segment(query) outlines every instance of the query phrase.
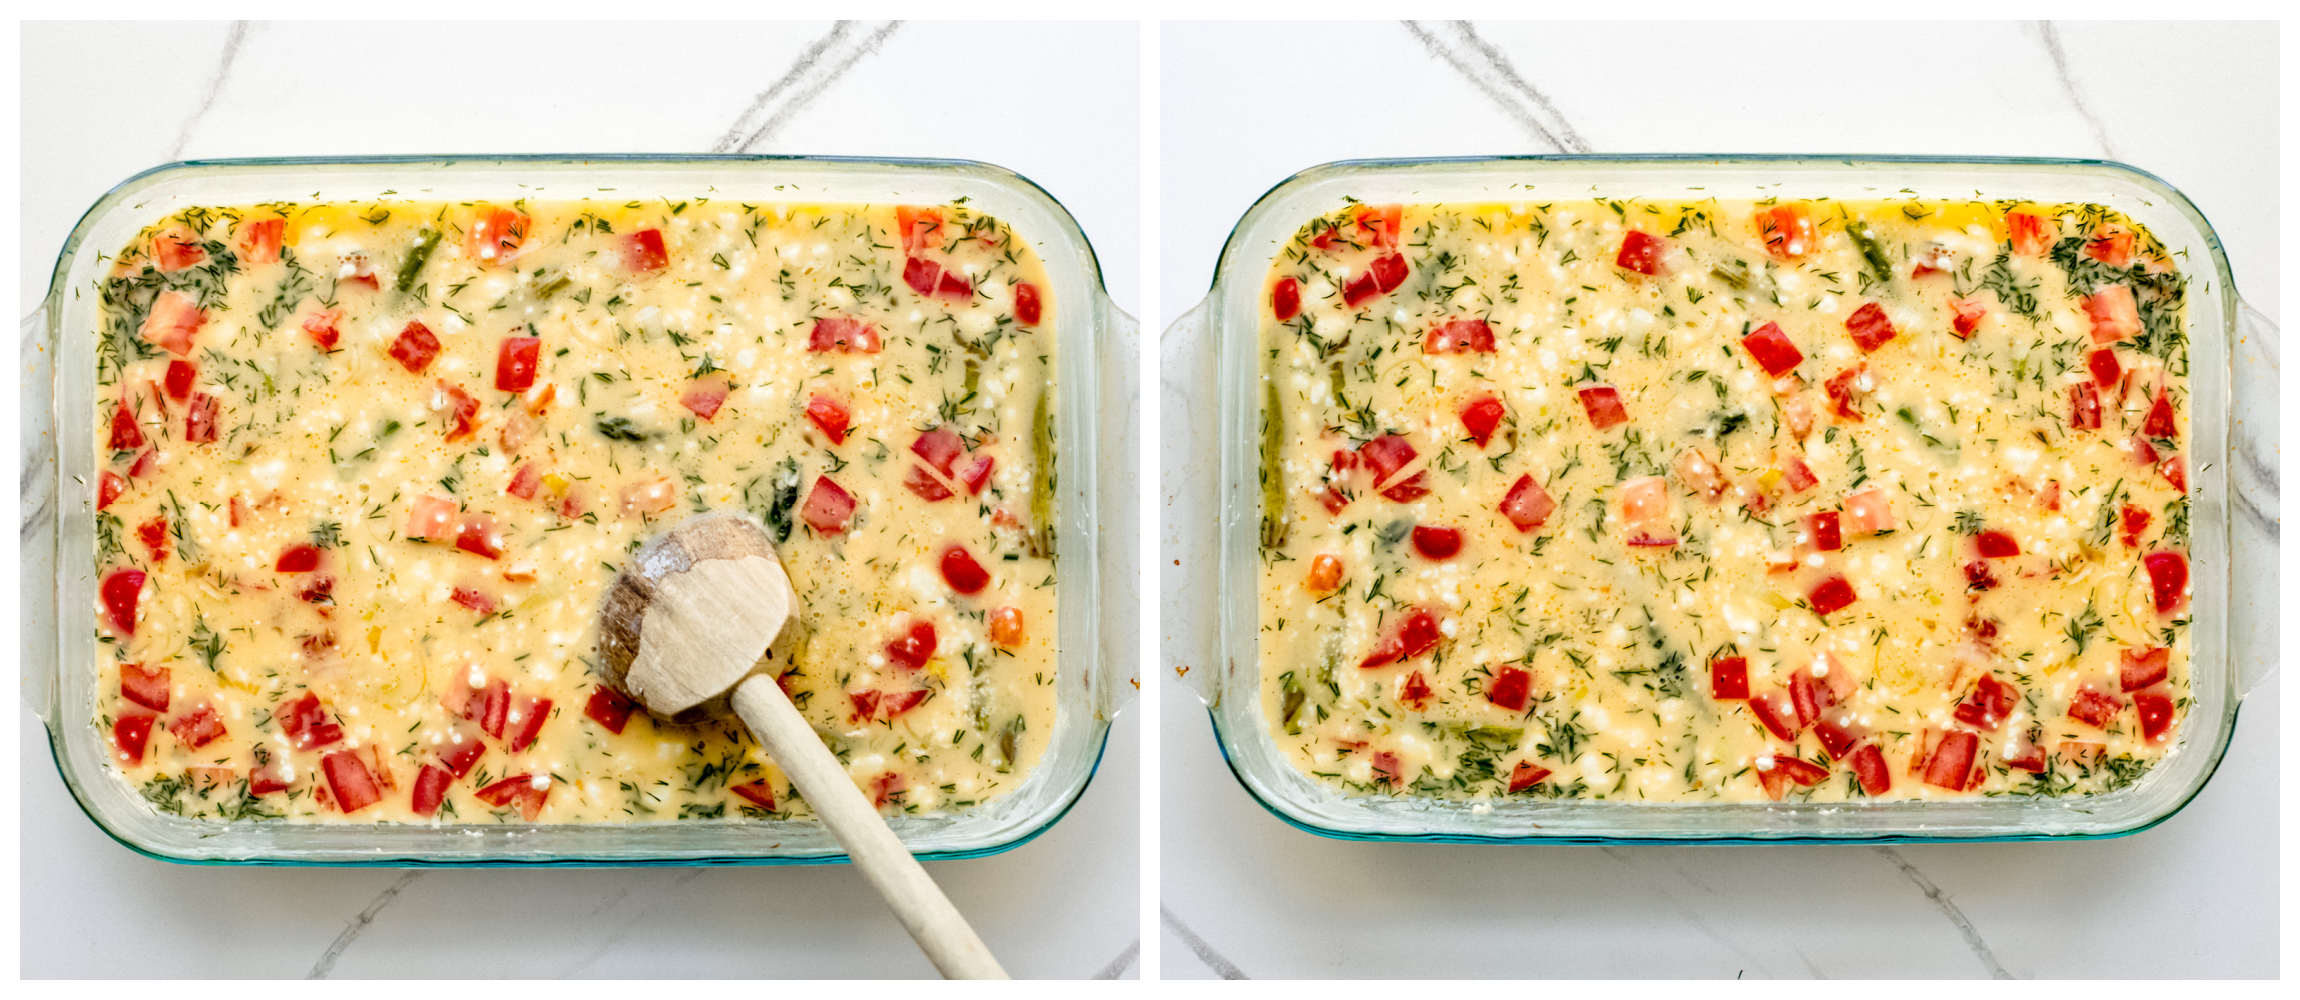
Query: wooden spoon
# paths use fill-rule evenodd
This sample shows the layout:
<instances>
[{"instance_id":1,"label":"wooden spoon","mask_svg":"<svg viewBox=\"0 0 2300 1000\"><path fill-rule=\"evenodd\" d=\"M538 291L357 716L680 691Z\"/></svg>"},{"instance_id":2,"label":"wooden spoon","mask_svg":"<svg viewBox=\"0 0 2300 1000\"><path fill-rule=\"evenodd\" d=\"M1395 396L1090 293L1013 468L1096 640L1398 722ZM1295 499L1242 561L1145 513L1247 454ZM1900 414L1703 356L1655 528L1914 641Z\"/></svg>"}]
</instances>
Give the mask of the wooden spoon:
<instances>
[{"instance_id":1,"label":"wooden spoon","mask_svg":"<svg viewBox=\"0 0 2300 1000\"><path fill-rule=\"evenodd\" d=\"M601 604L601 648L610 682L655 715L688 721L729 707L743 719L943 976L956 979L1006 979L1004 971L964 919L885 822L780 688L775 674L800 643L796 596L762 525L745 513L721 512L692 517L647 543L619 572Z\"/></svg>"}]
</instances>

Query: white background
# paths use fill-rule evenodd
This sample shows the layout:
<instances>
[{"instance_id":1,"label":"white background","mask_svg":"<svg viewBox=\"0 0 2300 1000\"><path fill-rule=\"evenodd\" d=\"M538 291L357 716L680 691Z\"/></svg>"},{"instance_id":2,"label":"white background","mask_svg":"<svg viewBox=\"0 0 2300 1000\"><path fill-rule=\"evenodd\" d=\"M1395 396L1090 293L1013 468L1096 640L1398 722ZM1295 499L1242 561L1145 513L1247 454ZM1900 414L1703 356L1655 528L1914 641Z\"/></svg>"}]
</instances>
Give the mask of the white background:
<instances>
[{"instance_id":1,"label":"white background","mask_svg":"<svg viewBox=\"0 0 2300 1000\"><path fill-rule=\"evenodd\" d=\"M704 152L767 130L746 152L973 158L1004 166L1034 180L1066 204L1095 243L1113 299L1132 312L1138 302L1138 35L1134 24L905 23L869 47L880 23L857 22L827 48L816 69L775 90L801 55L833 30L828 23L714 25L252 24L224 65L232 30L224 24L25 25L23 32L21 288L27 305L44 293L56 253L82 212L119 180L174 159L313 154L592 152ZM40 721L22 707L22 973L28 977L299 977L321 971L337 977L928 976L933 971L851 867L552 871L396 871L194 868L145 859L112 842L79 811L55 772ZM1038 840L998 857L926 866L1014 976L1133 975L1138 928L1139 713L1119 715L1098 775L1074 810Z\"/></svg>"},{"instance_id":2,"label":"white background","mask_svg":"<svg viewBox=\"0 0 2300 1000\"><path fill-rule=\"evenodd\" d=\"M2190 806L2155 830L2108 842L1870 847L1482 847L1363 844L1322 839L1288 827L1250 800L1221 761L1203 708L1169 676L1162 685L1161 832L1162 974L1169 977L1858 977L2208 977L2277 974L2277 678L2252 693L2219 774ZM1969 154L2117 158L2159 175L2193 199L2222 236L2242 294L2273 318L2279 298L2277 50L2275 25L2058 25L2062 72L2035 24L1477 24L1476 32L1550 110L1505 78L1450 26L1427 24L1437 51L1396 22L1348 24L1166 24L1161 28L1161 314L1176 317L1204 294L1228 229L1257 197L1298 169L1341 158L1561 152L1525 120L1562 139L1568 126L1592 152ZM2256 642L2237 654L2274 658L2274 540L2240 525L2238 579L2266 578L2265 591L2241 583L2234 627ZM2274 469L2274 413L2239 414L2238 435L2263 433ZM1172 387L1161 402L1169 432L1185 406ZM1193 624L1168 621L1164 638L1189 648ZM1440 58L1443 51L1480 70L1474 79ZM2239 356L2275 358L2273 342Z\"/></svg>"}]
</instances>

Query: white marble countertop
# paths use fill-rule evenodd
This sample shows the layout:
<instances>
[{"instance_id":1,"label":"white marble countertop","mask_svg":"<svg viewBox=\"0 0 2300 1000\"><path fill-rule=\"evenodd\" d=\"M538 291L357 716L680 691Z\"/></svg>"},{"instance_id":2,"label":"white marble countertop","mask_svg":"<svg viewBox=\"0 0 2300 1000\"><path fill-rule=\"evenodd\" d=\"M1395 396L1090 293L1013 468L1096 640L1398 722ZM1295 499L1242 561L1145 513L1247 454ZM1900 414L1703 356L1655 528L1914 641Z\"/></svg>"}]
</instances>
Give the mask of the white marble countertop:
<instances>
[{"instance_id":1,"label":"white marble countertop","mask_svg":"<svg viewBox=\"0 0 2300 1000\"><path fill-rule=\"evenodd\" d=\"M308 154L729 151L974 158L1012 168L1056 194L1094 239L1113 299L1130 312L1138 306L1138 34L1133 24L816 23L704 24L27 24L22 31L22 292L27 306L44 293L55 254L80 214L117 181L173 159ZM21 706L23 975L30 977L859 977L932 975L932 970L853 868L442 871L194 868L144 859L115 844L81 814L54 771L40 721ZM1119 715L1098 775L1073 811L1038 840L994 858L927 866L1016 977L1137 975L1139 713ZM1032 51L1032 74L1048 83L1025 101L992 100L939 68L1008 46ZM391 52L389 73L344 72L331 52Z\"/></svg>"},{"instance_id":2,"label":"white marble countertop","mask_svg":"<svg viewBox=\"0 0 2300 1000\"><path fill-rule=\"evenodd\" d=\"M2187 809L2154 830L2110 842L1878 847L1486 847L1365 844L1322 839L1290 828L1257 806L1226 770L1198 701L1170 678L1161 685L1161 974L1182 977L2215 977L2277 974L2277 763L2280 678L2254 690L2217 777ZM1986 154L2116 158L2155 173L2187 193L2219 230L2244 295L2272 319L2278 306L2276 32L2258 25L1526 24L1167 24L1161 27L1161 316L1177 316L1203 295L1228 229L1266 189L1300 168L1339 158L1558 152L1780 152ZM2238 579L2266 582L2233 610L2239 658L2275 658L2274 342L2240 345L2239 362L2268 405L2238 417L2256 468L2232 470L2260 509L2237 520ZM1164 433L1190 433L1187 386L1162 384ZM1167 517L1209 516L1183 506L1170 473ZM1170 620L1163 641L1188 648L1193 628ZM1306 65L1330 66L1331 77L1305 88Z\"/></svg>"}]
</instances>

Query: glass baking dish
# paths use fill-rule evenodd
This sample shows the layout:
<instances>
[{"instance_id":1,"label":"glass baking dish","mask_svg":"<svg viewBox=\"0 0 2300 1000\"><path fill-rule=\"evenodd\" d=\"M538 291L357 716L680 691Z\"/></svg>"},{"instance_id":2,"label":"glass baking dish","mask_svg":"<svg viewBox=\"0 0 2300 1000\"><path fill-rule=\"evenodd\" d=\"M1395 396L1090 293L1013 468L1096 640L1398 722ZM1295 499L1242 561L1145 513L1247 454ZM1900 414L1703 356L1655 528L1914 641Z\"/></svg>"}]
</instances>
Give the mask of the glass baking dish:
<instances>
[{"instance_id":1,"label":"glass baking dish","mask_svg":"<svg viewBox=\"0 0 2300 1000\"><path fill-rule=\"evenodd\" d=\"M1134 321L1110 303L1093 249L1068 210L1035 184L1003 168L967 161L749 156L507 156L248 159L177 163L155 168L119 184L88 211L65 242L41 307L24 321L31 370L25 388L25 699L46 724L59 772L86 813L112 837L141 854L186 863L426 866L836 863L848 858L821 825L809 821L674 821L588 825L448 825L225 823L184 819L153 810L106 768L106 742L95 724L94 575L94 444L86 414L93 411L97 297L87 294L115 252L139 230L187 206L409 198L449 201L609 195L618 199L713 197L765 201L945 203L962 198L1035 242L1056 299L1057 378L1074 388L1056 414L1059 501L1057 717L1047 752L1020 788L986 805L947 814L894 817L894 830L922 859L976 858L1016 847L1044 831L1074 804L1097 768L1113 713L1131 696L1131 610L1115 607L1106 625L1103 601L1130 599L1123 545L1106 558L1101 528L1129 537L1134 505L1124 477L1100 468L1101 455L1123 456L1134 368L1115 346L1131 340Z\"/></svg>"},{"instance_id":2,"label":"glass baking dish","mask_svg":"<svg viewBox=\"0 0 2300 1000\"><path fill-rule=\"evenodd\" d=\"M1180 679L1206 703L1225 760L1248 792L1279 818L1312 833L1347 839L1458 843L1913 842L2102 838L2131 834L2165 820L2194 797L2214 771L2229 742L2241 698L2273 667L2238 668L2230 654L2230 414L2250 401L2233 398L2253 380L2231 380L2231 346L2258 315L2240 307L2227 261L2211 226L2184 195L2146 172L2103 161L1988 158L1654 155L1497 157L1337 162L1310 168L1276 185L1243 215L1224 246L1209 295L1165 334L1163 384L1197 388L1184 413L1213 413L1213 426L1185 442L1169 429L1165 479L1197 491L1180 499L1166 531L1175 557L1197 572L1167 591L1167 613L1197 625L1201 640L1173 656ZM2120 210L2159 236L2192 276L2190 307L2193 468L2193 706L2172 752L2142 779L2114 793L2075 800L2007 797L1925 802L1644 804L1563 800L1473 801L1343 796L1305 776L1285 759L1268 733L1259 689L1257 555L1260 510L1256 349L1261 295L1274 257L1304 222L1354 199L1368 203L1484 201L1519 202L1542 198L1926 198L2095 202Z\"/></svg>"}]
</instances>

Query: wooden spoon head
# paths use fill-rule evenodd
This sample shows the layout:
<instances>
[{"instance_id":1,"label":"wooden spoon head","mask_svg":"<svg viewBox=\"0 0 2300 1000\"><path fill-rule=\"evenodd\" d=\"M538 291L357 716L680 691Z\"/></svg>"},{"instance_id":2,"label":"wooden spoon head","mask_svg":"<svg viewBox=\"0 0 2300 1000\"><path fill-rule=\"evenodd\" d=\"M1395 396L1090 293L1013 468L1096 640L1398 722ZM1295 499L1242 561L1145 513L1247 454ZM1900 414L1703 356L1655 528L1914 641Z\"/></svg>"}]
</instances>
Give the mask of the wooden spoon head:
<instances>
[{"instance_id":1,"label":"wooden spoon head","mask_svg":"<svg viewBox=\"0 0 2300 1000\"><path fill-rule=\"evenodd\" d=\"M648 542L622 568L601 601L600 649L609 681L657 716L690 718L715 708L737 684L756 670L796 619L797 599L765 530L754 518L742 512L717 512L689 518Z\"/></svg>"}]
</instances>

